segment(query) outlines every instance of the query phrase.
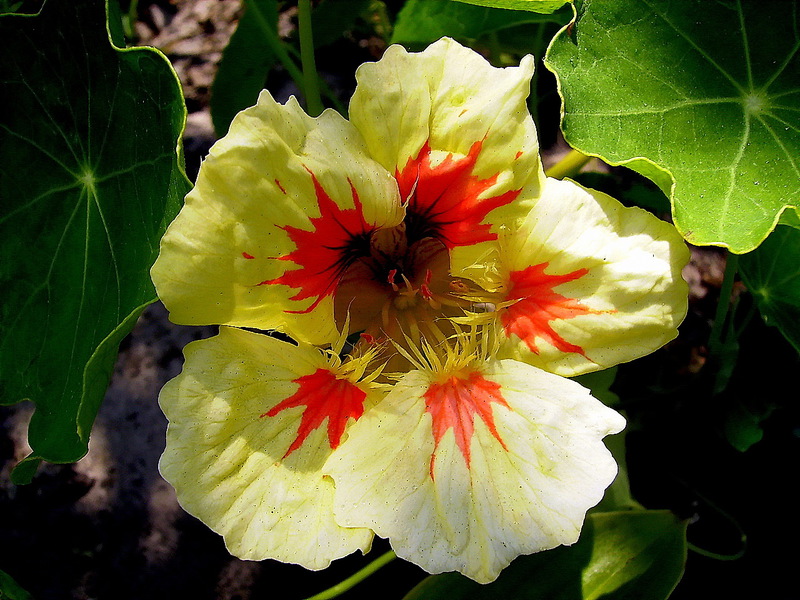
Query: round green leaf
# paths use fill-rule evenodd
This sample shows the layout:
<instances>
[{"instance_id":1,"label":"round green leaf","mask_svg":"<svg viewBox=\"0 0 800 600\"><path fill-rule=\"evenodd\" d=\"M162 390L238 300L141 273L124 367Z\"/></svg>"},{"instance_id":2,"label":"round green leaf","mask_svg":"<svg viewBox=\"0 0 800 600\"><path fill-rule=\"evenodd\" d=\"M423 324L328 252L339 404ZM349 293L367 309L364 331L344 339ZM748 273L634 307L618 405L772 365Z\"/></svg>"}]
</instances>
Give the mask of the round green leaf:
<instances>
[{"instance_id":1,"label":"round green leaf","mask_svg":"<svg viewBox=\"0 0 800 600\"><path fill-rule=\"evenodd\" d=\"M595 514L588 517L579 541L574 545L518 558L492 584L480 585L458 574L450 573L428 577L406 596L405 600L524 600L639 600L643 598L658 600L667 598L682 576L686 555L685 524L666 511L627 511Z\"/></svg>"},{"instance_id":2,"label":"round green leaf","mask_svg":"<svg viewBox=\"0 0 800 600\"><path fill-rule=\"evenodd\" d=\"M778 328L790 343L800 352L800 230L793 227L781 225L756 250L741 257L739 263L742 279L754 297L765 322Z\"/></svg>"},{"instance_id":3,"label":"round green leaf","mask_svg":"<svg viewBox=\"0 0 800 600\"><path fill-rule=\"evenodd\" d=\"M32 600L31 595L25 590L9 575L3 571L0 570L0 600Z\"/></svg>"},{"instance_id":4,"label":"round green leaf","mask_svg":"<svg viewBox=\"0 0 800 600\"><path fill-rule=\"evenodd\" d=\"M528 11L500 9L455 2L432 2L424 0L407 0L398 14L392 35L391 43L412 44L429 44L444 36L449 36L459 40L473 39L518 25L547 22L554 19L550 13L545 14Z\"/></svg>"},{"instance_id":5,"label":"round green leaf","mask_svg":"<svg viewBox=\"0 0 800 600\"><path fill-rule=\"evenodd\" d=\"M218 70L213 83L210 107L215 130L219 136L225 135L234 116L242 110L255 104L259 94L264 87L269 70L276 60L269 37L277 38L278 5L276 0L253 0L245 4L245 9L218 65Z\"/></svg>"},{"instance_id":6,"label":"round green leaf","mask_svg":"<svg viewBox=\"0 0 800 600\"><path fill-rule=\"evenodd\" d=\"M457 0L457 1L470 4L487 7L520 10L542 13L552 13L571 0Z\"/></svg>"},{"instance_id":7,"label":"round green leaf","mask_svg":"<svg viewBox=\"0 0 800 600\"><path fill-rule=\"evenodd\" d=\"M562 127L570 145L614 164L624 164L653 179L671 199L675 224L687 240L698 245L723 245L738 253L750 251L761 243L777 223L783 211L800 206L800 4L781 0L706 2L702 0L585 0L576 2L576 20L557 35L547 52L546 63L557 75L564 104Z\"/></svg>"},{"instance_id":8,"label":"round green leaf","mask_svg":"<svg viewBox=\"0 0 800 600\"><path fill-rule=\"evenodd\" d=\"M29 440L34 452L18 474L17 480L32 476L32 466L42 459L52 462L73 462L86 453L89 432L106 389L120 340L130 330L142 308L156 297L148 274L165 227L176 214L188 186L177 152L185 114L179 83L167 60L154 49L118 49L110 43L103 2L85 1L49 1L37 16L0 16L0 190L2 201L0 222L0 403L9 404L28 398L37 404L29 429Z\"/></svg>"}]
</instances>

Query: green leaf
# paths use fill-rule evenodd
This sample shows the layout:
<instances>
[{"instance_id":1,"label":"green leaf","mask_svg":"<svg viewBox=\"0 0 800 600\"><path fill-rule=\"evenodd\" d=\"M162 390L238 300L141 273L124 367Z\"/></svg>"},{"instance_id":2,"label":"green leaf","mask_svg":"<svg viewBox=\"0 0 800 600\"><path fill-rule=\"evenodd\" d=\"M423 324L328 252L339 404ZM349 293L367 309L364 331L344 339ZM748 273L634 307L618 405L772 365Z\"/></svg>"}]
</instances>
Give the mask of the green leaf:
<instances>
[{"instance_id":1,"label":"green leaf","mask_svg":"<svg viewBox=\"0 0 800 600\"><path fill-rule=\"evenodd\" d=\"M764 432L762 426L763 422L771 415L775 407L768 405L763 407L759 406L755 410L742 401L738 399L726 406L726 412L724 416L723 428L725 436L729 443L740 452L744 452L763 438Z\"/></svg>"},{"instance_id":2,"label":"green leaf","mask_svg":"<svg viewBox=\"0 0 800 600\"><path fill-rule=\"evenodd\" d=\"M800 229L800 213L796 210L787 210L782 213L779 224L786 225Z\"/></svg>"},{"instance_id":3,"label":"green leaf","mask_svg":"<svg viewBox=\"0 0 800 600\"><path fill-rule=\"evenodd\" d=\"M333 43L341 38L343 34L351 29L360 16L368 12L373 4L372 0L325 0L317 5L312 12L312 24L315 48L319 48Z\"/></svg>"},{"instance_id":4,"label":"green leaf","mask_svg":"<svg viewBox=\"0 0 800 600\"><path fill-rule=\"evenodd\" d=\"M540 13L552 13L569 2L571 0L456 0L460 2L486 7L529 11Z\"/></svg>"},{"instance_id":5,"label":"green leaf","mask_svg":"<svg viewBox=\"0 0 800 600\"><path fill-rule=\"evenodd\" d=\"M738 253L750 251L764 240L788 206L797 207L800 196L800 129L797 117L800 106L800 4L781 0L706 2L702 0L585 0L576 2L576 20L555 37L547 53L546 64L557 75L564 104L562 127L568 142L585 153L599 156L611 164L623 164L654 180L671 199L675 224L687 240L698 245L723 245Z\"/></svg>"},{"instance_id":6,"label":"green leaf","mask_svg":"<svg viewBox=\"0 0 800 600\"><path fill-rule=\"evenodd\" d=\"M686 555L685 524L666 511L628 511L596 514L588 516L580 540L574 545L518 558L492 584L480 585L458 574L450 573L428 577L406 596L405 600L532 600L638 600L644 598L655 600L667 598L682 576Z\"/></svg>"},{"instance_id":7,"label":"green leaf","mask_svg":"<svg viewBox=\"0 0 800 600\"><path fill-rule=\"evenodd\" d=\"M144 306L156 298L148 271L156 256L160 238L177 211L189 185L182 170L177 149L186 115L178 80L164 56L152 48L118 49L110 43L103 4L92 0L47 2L39 16L0 16L0 185L2 200L0 236L0 403L9 404L28 398L37 404L28 431L33 452L14 474L15 482L29 479L40 460L59 463L76 461L86 453L90 429L108 384L119 342L132 327Z\"/></svg>"},{"instance_id":8,"label":"green leaf","mask_svg":"<svg viewBox=\"0 0 800 600\"><path fill-rule=\"evenodd\" d=\"M551 15L519 10L505 10L455 2L431 2L427 0L408 0L398 14L392 37L392 43L413 44L428 44L444 36L462 40L475 39L488 34L519 25L544 22L552 19Z\"/></svg>"},{"instance_id":9,"label":"green leaf","mask_svg":"<svg viewBox=\"0 0 800 600\"><path fill-rule=\"evenodd\" d=\"M581 375L574 378L574 380L591 390L593 396L601 401L608 406L613 408L619 405L619 396L610 389L614 382L618 371L617 366L610 368Z\"/></svg>"},{"instance_id":10,"label":"green leaf","mask_svg":"<svg viewBox=\"0 0 800 600\"><path fill-rule=\"evenodd\" d=\"M32 600L32 596L25 590L9 575L0 569L0 600Z\"/></svg>"},{"instance_id":11,"label":"green leaf","mask_svg":"<svg viewBox=\"0 0 800 600\"><path fill-rule=\"evenodd\" d=\"M592 512L609 512L623 510L638 509L642 508L632 497L626 461L626 442L627 430L605 438L604 442L618 464L618 473L611 485L607 488L604 496L600 503L592 509ZM614 367L574 377L574 380L590 390L593 396L608 406L617 409L620 404L620 397L610 389L616 379L618 367Z\"/></svg>"},{"instance_id":12,"label":"green leaf","mask_svg":"<svg viewBox=\"0 0 800 600\"><path fill-rule=\"evenodd\" d=\"M740 274L745 284L754 297L761 314L767 324L777 327L791 344L800 352L800 230L786 226L778 226L762 245L752 252L742 256L739 261Z\"/></svg>"},{"instance_id":13,"label":"green leaf","mask_svg":"<svg viewBox=\"0 0 800 600\"><path fill-rule=\"evenodd\" d=\"M234 116L242 110L255 104L260 92L264 87L270 69L277 59L273 51L270 36L277 38L278 5L276 0L252 0L245 4L245 10L239 21L236 29L223 53L212 87L210 106L215 130L219 136L225 135ZM272 34L265 32L265 28L271 28Z\"/></svg>"}]
</instances>

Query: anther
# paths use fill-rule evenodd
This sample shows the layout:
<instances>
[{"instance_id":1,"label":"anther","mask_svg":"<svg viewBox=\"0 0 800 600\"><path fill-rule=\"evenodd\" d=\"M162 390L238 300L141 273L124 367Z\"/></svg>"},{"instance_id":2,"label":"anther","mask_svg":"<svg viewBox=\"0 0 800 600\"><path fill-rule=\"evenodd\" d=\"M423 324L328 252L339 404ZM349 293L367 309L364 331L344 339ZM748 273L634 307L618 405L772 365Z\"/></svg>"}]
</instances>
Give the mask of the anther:
<instances>
[{"instance_id":1,"label":"anther","mask_svg":"<svg viewBox=\"0 0 800 600\"><path fill-rule=\"evenodd\" d=\"M392 287L393 291L397 292L400 288L395 284L394 280L397 273L397 269L391 269L388 273L387 280L390 286Z\"/></svg>"},{"instance_id":2,"label":"anther","mask_svg":"<svg viewBox=\"0 0 800 600\"><path fill-rule=\"evenodd\" d=\"M462 281L457 280L453 280L449 282L449 286L452 292L458 294L462 294L469 293L470 289L467 284Z\"/></svg>"}]
</instances>

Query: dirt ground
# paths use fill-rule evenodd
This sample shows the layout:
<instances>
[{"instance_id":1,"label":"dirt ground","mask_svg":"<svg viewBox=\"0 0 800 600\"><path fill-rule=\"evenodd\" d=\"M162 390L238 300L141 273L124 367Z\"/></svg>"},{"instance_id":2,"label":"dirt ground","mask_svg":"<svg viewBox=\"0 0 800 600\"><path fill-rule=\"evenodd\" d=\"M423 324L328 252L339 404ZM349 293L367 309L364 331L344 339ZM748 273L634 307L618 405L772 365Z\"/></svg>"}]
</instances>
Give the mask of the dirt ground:
<instances>
[{"instance_id":1,"label":"dirt ground","mask_svg":"<svg viewBox=\"0 0 800 600\"><path fill-rule=\"evenodd\" d=\"M24 404L0 410L0 568L13 575L38 600L123 600L191 598L195 600L246 600L252 598L303 598L325 589L366 564L362 557L348 557L325 572L311 573L294 566L265 561L261 563L238 560L226 552L220 538L179 508L172 489L158 474L157 463L164 446L166 421L157 404L158 391L182 366L182 347L191 340L213 335L214 328L187 328L171 324L162 305L156 304L147 309L121 347L114 375L93 431L88 455L75 465L45 465L30 486L14 487L7 480L11 467L28 453L24 430L33 408ZM207 104L216 64L242 10L238 0L162 0L139 3L140 20L135 27L141 43L158 46L169 56L181 78L190 112L186 135L187 171L192 177L214 138ZM724 264L717 251L698 251L684 274L692 286L693 301L700 304L713 298L721 281ZM359 588L358 597L400 598L425 574L412 565L397 560L382 571L381 588L368 581ZM551 131L547 160L553 160L562 150ZM383 541L377 541L374 555L388 548Z\"/></svg>"},{"instance_id":2,"label":"dirt ground","mask_svg":"<svg viewBox=\"0 0 800 600\"><path fill-rule=\"evenodd\" d=\"M157 302L144 312L130 335L123 341L112 380L93 429L88 454L75 465L44 465L29 486L14 487L9 480L10 469L30 451L25 436L33 406L29 403L0 408L0 568L13 576L37 600L142 599L245 600L251 598L304 598L337 583L365 564L364 557L350 557L322 573L310 573L299 567L267 561L261 563L236 559L227 553L220 537L183 511L177 503L173 489L159 476L157 464L165 443L166 420L156 403L160 387L181 370L183 347L190 341L215 334L215 327L191 328L172 325L163 306ZM215 139L209 108L210 91L217 64L241 13L241 0L141 0L135 30L139 45L154 45L168 56L182 83L189 113L184 140L188 176L194 179L201 160ZM397 561L384 570L402 581L402 589L408 590L425 575L415 567ZM291 27L292 10L283 16L283 28ZM389 546L378 540L374 547L374 556ZM361 587L362 593L370 593L369 583ZM281 85L287 98L292 88ZM288 79L278 72L276 81Z\"/></svg>"}]
</instances>

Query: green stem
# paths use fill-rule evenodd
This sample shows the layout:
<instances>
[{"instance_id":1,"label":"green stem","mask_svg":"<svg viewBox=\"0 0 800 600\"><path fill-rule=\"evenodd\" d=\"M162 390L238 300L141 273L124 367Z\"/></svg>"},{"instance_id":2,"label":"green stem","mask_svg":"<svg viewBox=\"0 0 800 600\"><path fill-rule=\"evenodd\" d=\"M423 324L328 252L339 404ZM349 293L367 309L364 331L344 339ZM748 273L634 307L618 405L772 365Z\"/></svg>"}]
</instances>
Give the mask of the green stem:
<instances>
[{"instance_id":1,"label":"green stem","mask_svg":"<svg viewBox=\"0 0 800 600\"><path fill-rule=\"evenodd\" d=\"M543 54L540 50L544 34L544 24L540 23L536 28L532 44L533 52L533 56L539 59L531 79L530 90L530 94L528 100L528 107L538 132L540 124L538 87L539 75L543 66L541 59Z\"/></svg>"},{"instance_id":2,"label":"green stem","mask_svg":"<svg viewBox=\"0 0 800 600\"><path fill-rule=\"evenodd\" d=\"M738 339L743 333L756 313L757 311L755 302L751 301L744 318L742 319L739 327L735 329L735 334Z\"/></svg>"},{"instance_id":3,"label":"green stem","mask_svg":"<svg viewBox=\"0 0 800 600\"><path fill-rule=\"evenodd\" d=\"M487 44L489 48L491 64L498 67L505 66L500 64L501 54L499 39L496 31L491 31L487 37Z\"/></svg>"},{"instance_id":4,"label":"green stem","mask_svg":"<svg viewBox=\"0 0 800 600\"><path fill-rule=\"evenodd\" d=\"M354 574L341 582L326 590L306 599L309 600L328 600L337 597L350 589L396 558L394 551L388 551Z\"/></svg>"},{"instance_id":5,"label":"green stem","mask_svg":"<svg viewBox=\"0 0 800 600\"><path fill-rule=\"evenodd\" d=\"M278 35L275 24L270 25L257 3L252 0L245 0L246 10L254 15L264 36L265 40L268 44L272 52L293 80L299 89L304 89L304 83L303 74L294 62L289 55L283 42Z\"/></svg>"},{"instance_id":6,"label":"green stem","mask_svg":"<svg viewBox=\"0 0 800 600\"><path fill-rule=\"evenodd\" d=\"M586 155L577 150L572 149L558 162L552 166L545 172L546 176L561 179L565 177L574 177L580 170L592 157Z\"/></svg>"},{"instance_id":7,"label":"green stem","mask_svg":"<svg viewBox=\"0 0 800 600\"><path fill-rule=\"evenodd\" d=\"M692 543L687 540L687 548L696 553L705 557L721 561L730 561L737 560L745 554L748 544L747 535L738 522L729 514L696 490L695 492L700 500L733 526L738 532L741 546L737 552L730 554L723 554L714 552L700 547Z\"/></svg>"},{"instance_id":8,"label":"green stem","mask_svg":"<svg viewBox=\"0 0 800 600\"><path fill-rule=\"evenodd\" d=\"M333 106L337 112L338 112L343 116L347 117L347 107L342 103L334 92L324 79L318 79L318 82L322 96L328 100L328 104ZM298 61L300 61L300 53L292 46L286 46L291 56L292 56Z\"/></svg>"},{"instance_id":9,"label":"green stem","mask_svg":"<svg viewBox=\"0 0 800 600\"><path fill-rule=\"evenodd\" d=\"M738 267L738 255L728 252L726 259L726 266L715 315L714 323L709 338L708 346L709 348L709 355L716 358L721 354L723 333L728 313L731 303L731 298L735 277Z\"/></svg>"},{"instance_id":10,"label":"green stem","mask_svg":"<svg viewBox=\"0 0 800 600\"><path fill-rule=\"evenodd\" d=\"M745 553L745 549L744 547L736 553L732 554L725 554L715 553L697 546L687 541L687 548L695 553L705 557L720 561L732 561L737 560L743 557Z\"/></svg>"},{"instance_id":11,"label":"green stem","mask_svg":"<svg viewBox=\"0 0 800 600\"><path fill-rule=\"evenodd\" d=\"M304 84L303 88L305 93L306 107L310 116L316 117L323 111L324 107L321 100L318 76L315 63L313 36L311 18L311 7L310 0L299 0L298 7L299 36Z\"/></svg>"},{"instance_id":12,"label":"green stem","mask_svg":"<svg viewBox=\"0 0 800 600\"><path fill-rule=\"evenodd\" d=\"M138 0L131 0L127 14L123 19L123 24L124 34L129 43L133 43L136 38L135 24L138 18Z\"/></svg>"}]
</instances>

